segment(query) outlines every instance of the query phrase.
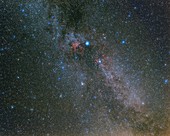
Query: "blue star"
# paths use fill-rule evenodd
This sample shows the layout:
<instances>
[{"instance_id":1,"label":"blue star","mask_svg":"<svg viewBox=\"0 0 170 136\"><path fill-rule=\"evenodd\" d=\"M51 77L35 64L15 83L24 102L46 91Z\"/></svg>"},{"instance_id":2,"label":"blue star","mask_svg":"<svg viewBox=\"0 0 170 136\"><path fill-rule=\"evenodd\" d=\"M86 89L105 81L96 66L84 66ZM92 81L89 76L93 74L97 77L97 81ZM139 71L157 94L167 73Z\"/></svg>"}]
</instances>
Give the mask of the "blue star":
<instances>
[{"instance_id":1,"label":"blue star","mask_svg":"<svg viewBox=\"0 0 170 136\"><path fill-rule=\"evenodd\" d=\"M101 59L99 59L98 62L100 65L102 63Z\"/></svg>"},{"instance_id":2,"label":"blue star","mask_svg":"<svg viewBox=\"0 0 170 136\"><path fill-rule=\"evenodd\" d=\"M136 10L137 8L135 5L134 9Z\"/></svg>"},{"instance_id":3,"label":"blue star","mask_svg":"<svg viewBox=\"0 0 170 136\"><path fill-rule=\"evenodd\" d=\"M130 19L131 15L131 12L129 12L128 16Z\"/></svg>"},{"instance_id":4,"label":"blue star","mask_svg":"<svg viewBox=\"0 0 170 136\"><path fill-rule=\"evenodd\" d=\"M164 82L164 84L168 84L169 80L167 79L165 79Z\"/></svg>"},{"instance_id":5,"label":"blue star","mask_svg":"<svg viewBox=\"0 0 170 136\"><path fill-rule=\"evenodd\" d=\"M74 57L74 59L76 59L77 61L78 58L76 54Z\"/></svg>"},{"instance_id":6,"label":"blue star","mask_svg":"<svg viewBox=\"0 0 170 136\"><path fill-rule=\"evenodd\" d=\"M14 40L16 37L15 35L12 36Z\"/></svg>"},{"instance_id":7,"label":"blue star","mask_svg":"<svg viewBox=\"0 0 170 136\"><path fill-rule=\"evenodd\" d=\"M0 47L0 51L4 51L4 50L3 46L1 49Z\"/></svg>"},{"instance_id":8,"label":"blue star","mask_svg":"<svg viewBox=\"0 0 170 136\"><path fill-rule=\"evenodd\" d=\"M97 99L97 97L95 96L92 97L95 99Z\"/></svg>"},{"instance_id":9,"label":"blue star","mask_svg":"<svg viewBox=\"0 0 170 136\"><path fill-rule=\"evenodd\" d=\"M86 41L85 44L86 46L90 46L90 42L88 41Z\"/></svg>"},{"instance_id":10,"label":"blue star","mask_svg":"<svg viewBox=\"0 0 170 136\"><path fill-rule=\"evenodd\" d=\"M62 66L62 70L66 69L64 68L66 67Z\"/></svg>"},{"instance_id":11,"label":"blue star","mask_svg":"<svg viewBox=\"0 0 170 136\"><path fill-rule=\"evenodd\" d=\"M52 22L48 21L48 25L52 24L50 23Z\"/></svg>"},{"instance_id":12,"label":"blue star","mask_svg":"<svg viewBox=\"0 0 170 136\"><path fill-rule=\"evenodd\" d=\"M124 44L127 42L124 40L123 39L121 43Z\"/></svg>"},{"instance_id":13,"label":"blue star","mask_svg":"<svg viewBox=\"0 0 170 136\"><path fill-rule=\"evenodd\" d=\"M23 10L22 8L21 12L25 12L24 8Z\"/></svg>"}]
</instances>

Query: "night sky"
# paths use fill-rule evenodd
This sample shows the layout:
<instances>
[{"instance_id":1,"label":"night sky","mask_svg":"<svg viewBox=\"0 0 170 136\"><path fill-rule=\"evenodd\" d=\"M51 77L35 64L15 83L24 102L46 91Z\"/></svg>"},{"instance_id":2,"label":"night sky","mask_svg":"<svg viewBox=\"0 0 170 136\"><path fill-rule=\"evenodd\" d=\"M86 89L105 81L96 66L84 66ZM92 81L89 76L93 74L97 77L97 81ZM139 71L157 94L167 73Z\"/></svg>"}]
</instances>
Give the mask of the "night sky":
<instances>
[{"instance_id":1,"label":"night sky","mask_svg":"<svg viewBox=\"0 0 170 136\"><path fill-rule=\"evenodd\" d=\"M55 0L0 0L0 103L0 136L170 136L170 49L170 2L166 0Z\"/></svg>"}]
</instances>

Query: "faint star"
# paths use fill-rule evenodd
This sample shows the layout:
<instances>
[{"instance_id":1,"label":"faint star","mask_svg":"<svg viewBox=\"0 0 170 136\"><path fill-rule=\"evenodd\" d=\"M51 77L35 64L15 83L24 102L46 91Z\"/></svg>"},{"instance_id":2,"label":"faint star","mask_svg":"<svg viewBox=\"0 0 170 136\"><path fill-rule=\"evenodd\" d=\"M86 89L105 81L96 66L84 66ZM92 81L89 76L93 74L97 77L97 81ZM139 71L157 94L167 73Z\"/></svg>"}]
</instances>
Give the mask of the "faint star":
<instances>
[{"instance_id":1,"label":"faint star","mask_svg":"<svg viewBox=\"0 0 170 136\"><path fill-rule=\"evenodd\" d=\"M63 96L61 93L59 97L62 98Z\"/></svg>"},{"instance_id":2,"label":"faint star","mask_svg":"<svg viewBox=\"0 0 170 136\"><path fill-rule=\"evenodd\" d=\"M64 66L62 66L62 70L64 70Z\"/></svg>"},{"instance_id":3,"label":"faint star","mask_svg":"<svg viewBox=\"0 0 170 136\"><path fill-rule=\"evenodd\" d=\"M81 82L82 87L84 84L84 82Z\"/></svg>"},{"instance_id":4,"label":"faint star","mask_svg":"<svg viewBox=\"0 0 170 136\"><path fill-rule=\"evenodd\" d=\"M169 80L167 79L165 79L164 82L164 84L168 84Z\"/></svg>"},{"instance_id":5,"label":"faint star","mask_svg":"<svg viewBox=\"0 0 170 136\"><path fill-rule=\"evenodd\" d=\"M11 105L11 109L14 109L14 105Z\"/></svg>"},{"instance_id":6,"label":"faint star","mask_svg":"<svg viewBox=\"0 0 170 136\"><path fill-rule=\"evenodd\" d=\"M23 10L22 8L21 12L25 12L24 8Z\"/></svg>"},{"instance_id":7,"label":"faint star","mask_svg":"<svg viewBox=\"0 0 170 136\"><path fill-rule=\"evenodd\" d=\"M95 99L97 99L97 97L95 96L92 97Z\"/></svg>"}]
</instances>

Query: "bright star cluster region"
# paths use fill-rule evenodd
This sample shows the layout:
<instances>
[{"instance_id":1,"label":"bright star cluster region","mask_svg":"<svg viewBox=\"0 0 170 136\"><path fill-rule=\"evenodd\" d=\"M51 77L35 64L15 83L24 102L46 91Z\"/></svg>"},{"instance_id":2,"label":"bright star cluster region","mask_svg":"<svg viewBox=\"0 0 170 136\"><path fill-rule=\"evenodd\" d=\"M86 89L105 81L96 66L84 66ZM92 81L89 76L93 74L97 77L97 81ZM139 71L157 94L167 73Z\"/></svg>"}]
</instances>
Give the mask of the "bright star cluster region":
<instances>
[{"instance_id":1,"label":"bright star cluster region","mask_svg":"<svg viewBox=\"0 0 170 136\"><path fill-rule=\"evenodd\" d=\"M100 0L96 1L92 0L32 0L28 1L22 0L1 0L1 19L0 23L1 29L0 64L0 136L170 136L170 88L169 81L170 77L169 73L170 69L169 58L170 54L169 31L169 2L166 0L152 0L148 1L142 0Z\"/></svg>"}]
</instances>

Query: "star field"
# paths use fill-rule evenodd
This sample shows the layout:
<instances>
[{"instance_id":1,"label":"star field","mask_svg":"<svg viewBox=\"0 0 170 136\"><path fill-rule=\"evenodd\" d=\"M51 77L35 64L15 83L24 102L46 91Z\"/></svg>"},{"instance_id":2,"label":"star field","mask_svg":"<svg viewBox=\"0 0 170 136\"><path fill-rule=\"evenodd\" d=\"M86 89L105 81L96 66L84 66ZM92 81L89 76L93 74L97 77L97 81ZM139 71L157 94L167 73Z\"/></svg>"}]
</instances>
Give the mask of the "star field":
<instances>
[{"instance_id":1,"label":"star field","mask_svg":"<svg viewBox=\"0 0 170 136\"><path fill-rule=\"evenodd\" d=\"M1 0L1 17L0 26L1 26L0 66L0 136L123 136L168 136L170 133L170 98L169 73L170 69L169 58L170 53L169 32L169 10L168 1L158 0L154 1L134 0L127 1L123 0L118 1L114 0L101 0L97 1L89 0L34 0L28 1L18 0L14 1L6 0Z\"/></svg>"}]
</instances>

